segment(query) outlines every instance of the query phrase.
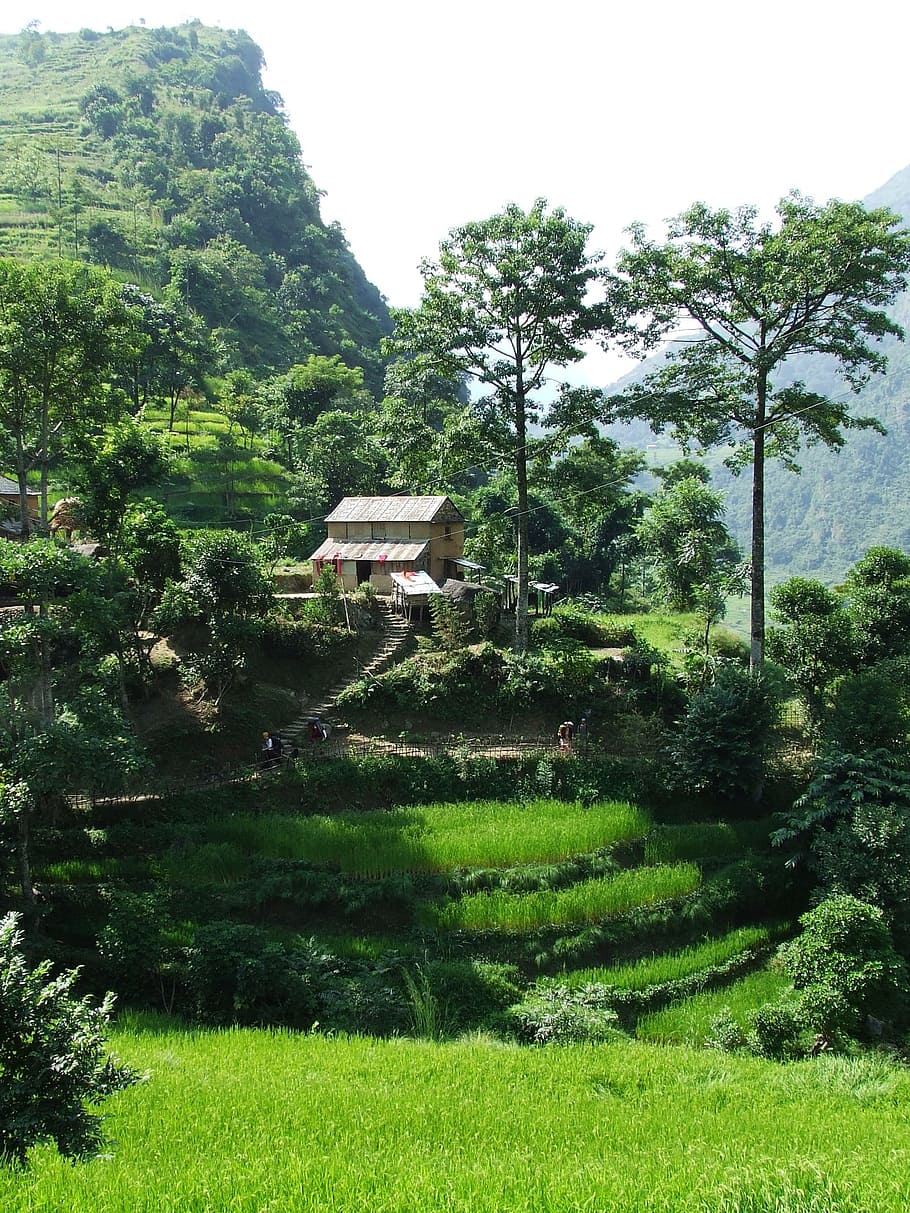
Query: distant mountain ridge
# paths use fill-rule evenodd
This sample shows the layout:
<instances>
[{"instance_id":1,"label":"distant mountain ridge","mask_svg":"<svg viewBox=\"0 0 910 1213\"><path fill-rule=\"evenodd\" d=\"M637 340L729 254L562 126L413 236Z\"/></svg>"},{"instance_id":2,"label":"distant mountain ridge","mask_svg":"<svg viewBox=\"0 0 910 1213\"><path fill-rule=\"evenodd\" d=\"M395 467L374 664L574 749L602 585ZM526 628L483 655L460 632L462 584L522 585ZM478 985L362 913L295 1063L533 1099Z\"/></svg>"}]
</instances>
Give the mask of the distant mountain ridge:
<instances>
[{"instance_id":1,"label":"distant mountain ridge","mask_svg":"<svg viewBox=\"0 0 910 1213\"><path fill-rule=\"evenodd\" d=\"M386 302L355 260L338 225L324 223L319 212L319 191L302 164L300 145L282 113L280 96L262 88L262 50L243 32L212 29L194 21L180 27L57 34L26 27L18 36L0 36L0 256L72 256L107 265L119 276L152 291L171 289L205 318L236 365L280 370L312 353L339 354L349 365L363 365L371 387L381 383L380 338L392 328Z\"/></svg>"},{"instance_id":2,"label":"distant mountain ridge","mask_svg":"<svg viewBox=\"0 0 910 1213\"><path fill-rule=\"evenodd\" d=\"M874 377L862 392L854 396L821 357L797 357L787 364L787 378L802 378L810 388L850 398L851 414L875 416L886 426L887 437L867 431L847 432L845 446L837 453L821 447L803 449L799 458L803 473L795 476L775 463L766 464L766 553L769 584L795 574L817 577L829 583L837 583L870 546L884 544L910 552L910 292L902 293L888 313L907 330L907 341L887 341L888 368L884 375ZM728 525L747 551L750 531L750 477L746 473L736 479L724 468L717 451L707 457L715 484L725 491ZM910 224L910 165L862 201L869 207L889 207ZM610 432L620 440L644 447L655 439L638 427L613 427ZM640 368L606 390L615 392L645 372Z\"/></svg>"}]
</instances>

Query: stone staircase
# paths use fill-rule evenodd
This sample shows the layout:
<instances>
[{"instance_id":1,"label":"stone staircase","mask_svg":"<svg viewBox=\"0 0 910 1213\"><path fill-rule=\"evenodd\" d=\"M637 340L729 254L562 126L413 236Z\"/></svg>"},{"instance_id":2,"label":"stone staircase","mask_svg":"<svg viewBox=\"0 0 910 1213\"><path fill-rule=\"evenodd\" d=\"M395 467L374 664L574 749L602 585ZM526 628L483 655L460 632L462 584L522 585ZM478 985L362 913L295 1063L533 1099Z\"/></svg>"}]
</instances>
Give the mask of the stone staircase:
<instances>
[{"instance_id":1,"label":"stone staircase","mask_svg":"<svg viewBox=\"0 0 910 1213\"><path fill-rule=\"evenodd\" d=\"M362 678L376 675L393 662L409 638L410 626L406 619L394 613L388 600L380 600L380 608L382 615L382 638L370 660L331 688L320 700L307 708L301 716L285 725L281 730L282 740L286 747L310 743L309 724L313 718L324 720L331 713L340 694L350 684Z\"/></svg>"}]
</instances>

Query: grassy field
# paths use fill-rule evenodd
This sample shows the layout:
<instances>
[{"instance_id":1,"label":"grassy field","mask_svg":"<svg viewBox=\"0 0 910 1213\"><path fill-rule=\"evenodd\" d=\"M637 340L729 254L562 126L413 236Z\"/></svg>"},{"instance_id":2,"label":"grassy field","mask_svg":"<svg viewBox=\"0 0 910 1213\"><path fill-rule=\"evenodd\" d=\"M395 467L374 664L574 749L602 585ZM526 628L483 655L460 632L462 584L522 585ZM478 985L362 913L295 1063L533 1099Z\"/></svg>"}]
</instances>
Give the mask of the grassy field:
<instances>
[{"instance_id":1,"label":"grassy field","mask_svg":"<svg viewBox=\"0 0 910 1213\"><path fill-rule=\"evenodd\" d=\"M397 872L440 872L451 868L505 866L558 860L603 848L646 834L651 821L641 810L623 802L604 802L586 808L579 804L548 799L510 803L486 801L418 806L389 811L298 817L270 815L238 817L212 823L207 835L212 843L231 844L241 854L257 853L272 858L297 858L363 877L375 877Z\"/></svg>"},{"instance_id":2,"label":"grassy field","mask_svg":"<svg viewBox=\"0 0 910 1213\"><path fill-rule=\"evenodd\" d=\"M443 930L494 931L529 931L548 926L598 922L627 910L682 896L696 889L702 880L699 869L692 863L639 868L621 872L615 876L579 882L568 888L519 894L512 894L498 890L471 894L440 908L428 907L427 918Z\"/></svg>"},{"instance_id":3,"label":"grassy field","mask_svg":"<svg viewBox=\"0 0 910 1213\"><path fill-rule=\"evenodd\" d=\"M829 1058L783 1066L752 1059L639 1044L531 1049L496 1045L478 1037L441 1045L399 1039L385 1042L252 1031L183 1032L163 1022L119 1030L113 1042L122 1058L149 1071L149 1081L110 1100L111 1154L85 1164L67 1165L48 1150L35 1151L30 1172L0 1172L0 1207L7 1213L292 1213L413 1213L448 1209L478 1213L557 1213L586 1210L644 1213L904 1213L910 1201L910 1139L906 1133L910 1074L879 1061Z\"/></svg>"}]
</instances>

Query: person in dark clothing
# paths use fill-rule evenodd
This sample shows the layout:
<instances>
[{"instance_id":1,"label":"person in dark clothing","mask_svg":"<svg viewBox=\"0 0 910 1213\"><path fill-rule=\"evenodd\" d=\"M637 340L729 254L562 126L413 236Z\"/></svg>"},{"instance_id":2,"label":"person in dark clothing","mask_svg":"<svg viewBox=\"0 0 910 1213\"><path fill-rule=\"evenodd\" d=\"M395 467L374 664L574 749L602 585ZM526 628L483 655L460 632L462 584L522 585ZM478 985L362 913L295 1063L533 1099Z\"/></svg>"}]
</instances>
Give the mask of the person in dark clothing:
<instances>
[{"instance_id":1,"label":"person in dark clothing","mask_svg":"<svg viewBox=\"0 0 910 1213\"><path fill-rule=\"evenodd\" d=\"M263 765L268 768L276 766L281 761L283 746L282 741L279 735L273 732L264 732L263 736L262 759Z\"/></svg>"}]
</instances>

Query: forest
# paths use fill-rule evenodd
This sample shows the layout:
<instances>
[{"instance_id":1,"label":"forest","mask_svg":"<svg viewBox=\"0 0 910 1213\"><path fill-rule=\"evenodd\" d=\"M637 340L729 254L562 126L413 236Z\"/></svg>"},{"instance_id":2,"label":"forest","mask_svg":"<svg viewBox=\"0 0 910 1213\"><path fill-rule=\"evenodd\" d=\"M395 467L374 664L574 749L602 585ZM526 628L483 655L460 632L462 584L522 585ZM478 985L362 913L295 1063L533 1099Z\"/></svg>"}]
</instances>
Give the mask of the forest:
<instances>
[{"instance_id":1,"label":"forest","mask_svg":"<svg viewBox=\"0 0 910 1213\"><path fill-rule=\"evenodd\" d=\"M0 1194L11 1209L362 1208L737 1210L903 1210L910 1036L910 553L881 520L904 471L883 436L907 365L902 347L910 241L899 206L782 198L775 222L693 203L658 243L639 225L613 264L589 248L590 227L543 198L452 229L424 264L421 303L390 310L320 206L278 96L261 88L262 52L244 33L184 27L0 37ZM445 498L464 519L464 581L402 617L362 561L352 590L334 560L311 561L342 499ZM800 525L779 526L781 477L808 482L813 458L879 457L841 500L873 523L873 539L824 547L816 487L805 491ZM561 383L588 341L619 344L641 357L640 372L613 386ZM699 326L699 340L666 346L681 318Z\"/></svg>"}]
</instances>

